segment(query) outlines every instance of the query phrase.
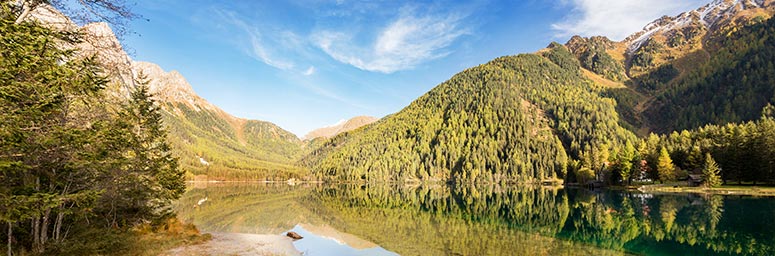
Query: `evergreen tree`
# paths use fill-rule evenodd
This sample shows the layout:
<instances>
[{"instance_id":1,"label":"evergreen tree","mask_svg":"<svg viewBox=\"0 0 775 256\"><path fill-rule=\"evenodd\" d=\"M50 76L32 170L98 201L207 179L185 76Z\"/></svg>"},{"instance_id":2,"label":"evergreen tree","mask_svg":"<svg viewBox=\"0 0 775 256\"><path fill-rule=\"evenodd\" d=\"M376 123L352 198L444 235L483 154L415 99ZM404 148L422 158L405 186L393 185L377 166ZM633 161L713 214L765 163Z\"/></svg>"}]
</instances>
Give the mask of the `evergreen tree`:
<instances>
[{"instance_id":1,"label":"evergreen tree","mask_svg":"<svg viewBox=\"0 0 775 256\"><path fill-rule=\"evenodd\" d=\"M675 180L675 167L666 148L662 146L658 159L657 167L657 171L659 175L659 179L663 182L667 182Z\"/></svg>"},{"instance_id":2,"label":"evergreen tree","mask_svg":"<svg viewBox=\"0 0 775 256\"><path fill-rule=\"evenodd\" d=\"M703 168L704 180L703 184L706 188L717 187L721 185L720 170L716 162L708 152L705 157Z\"/></svg>"},{"instance_id":3,"label":"evergreen tree","mask_svg":"<svg viewBox=\"0 0 775 256\"><path fill-rule=\"evenodd\" d=\"M5 12L7 7L5 2L0 2L0 121L0 185L0 217L9 226L7 234L9 241L13 240L13 228L22 229L23 239L17 243L36 252L41 252L50 241L59 242L67 236L66 227L73 218L87 213L99 191L93 184L97 171L102 169L98 160L87 157L92 150L92 140L100 127L91 126L93 119L101 113L94 100L98 92L106 82L93 58L74 59L71 52L59 49L57 45L71 39L66 35L29 23L15 24Z\"/></svg>"},{"instance_id":4,"label":"evergreen tree","mask_svg":"<svg viewBox=\"0 0 775 256\"><path fill-rule=\"evenodd\" d=\"M68 238L78 234L88 237L89 231L95 227L94 215L107 213L108 224L127 228L140 221L151 220L168 212L171 200L180 196L184 189L182 174L170 152L161 127L159 110L150 98L144 85L134 93L131 102L117 110L105 100L106 96L103 91L108 82L103 69L94 57L76 57L73 50L62 50L58 46L74 44L72 35L54 31L36 24L27 22L15 23L13 16L7 14L8 2L3 0L0 4L0 182L0 218L6 228L2 236L8 240L8 251L31 251L37 254L51 254L44 251L52 244L64 243Z\"/></svg>"},{"instance_id":5,"label":"evergreen tree","mask_svg":"<svg viewBox=\"0 0 775 256\"><path fill-rule=\"evenodd\" d=\"M619 162L619 172L623 182L628 185L629 185L632 178L634 162L636 157L636 149L628 139L625 144L624 150L620 151Z\"/></svg>"},{"instance_id":6,"label":"evergreen tree","mask_svg":"<svg viewBox=\"0 0 775 256\"><path fill-rule=\"evenodd\" d=\"M106 205L111 205L111 209L105 209L106 219L111 226L119 225L118 220L131 223L162 217L169 213L172 201L178 198L185 190L184 172L178 168L177 159L172 156L171 149L166 140L166 132L163 128L162 119L159 107L151 97L148 87L149 81L144 74L140 72L136 82L137 86L131 94L131 99L119 116L117 120L116 128L128 130L127 137L122 138L125 142L123 152L124 167L119 169L120 174L113 179L114 186L108 187L102 199Z\"/></svg>"}]
</instances>

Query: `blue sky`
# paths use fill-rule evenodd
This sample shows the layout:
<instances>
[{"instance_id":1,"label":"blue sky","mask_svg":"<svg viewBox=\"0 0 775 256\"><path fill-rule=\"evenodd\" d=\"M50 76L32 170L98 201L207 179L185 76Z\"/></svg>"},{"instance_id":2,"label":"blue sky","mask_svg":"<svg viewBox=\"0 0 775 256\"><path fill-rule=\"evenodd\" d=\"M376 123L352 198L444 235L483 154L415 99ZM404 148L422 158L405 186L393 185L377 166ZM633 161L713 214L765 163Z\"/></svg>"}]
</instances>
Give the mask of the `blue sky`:
<instances>
[{"instance_id":1,"label":"blue sky","mask_svg":"<svg viewBox=\"0 0 775 256\"><path fill-rule=\"evenodd\" d=\"M300 136L316 128L327 126L357 115L383 116L399 111L415 99L463 69L481 64L500 56L537 51L553 41L564 43L573 35L604 35L619 41L661 15L672 15L701 6L706 0L582 0L470 1L391 1L309 0L265 1L148 0L137 2L133 9L147 20L132 21L130 29L137 34L126 36L123 42L137 60L157 63L167 71L176 70L183 74L199 95L235 116L272 122Z\"/></svg>"}]
</instances>

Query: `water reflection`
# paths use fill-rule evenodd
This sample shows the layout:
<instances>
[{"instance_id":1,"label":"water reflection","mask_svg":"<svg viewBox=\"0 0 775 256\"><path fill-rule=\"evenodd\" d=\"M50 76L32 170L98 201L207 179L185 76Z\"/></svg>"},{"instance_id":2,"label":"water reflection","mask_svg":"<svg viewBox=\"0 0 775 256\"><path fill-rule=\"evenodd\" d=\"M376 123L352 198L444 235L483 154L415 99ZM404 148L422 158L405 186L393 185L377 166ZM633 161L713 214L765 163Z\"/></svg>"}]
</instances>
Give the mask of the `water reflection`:
<instances>
[{"instance_id":1,"label":"water reflection","mask_svg":"<svg viewBox=\"0 0 775 256\"><path fill-rule=\"evenodd\" d=\"M326 256L343 256L347 255L358 256L393 256L398 255L374 244L350 235L351 239L360 240L353 243L342 238L342 234L333 230L334 235L332 236L330 231L326 231L318 230L314 232L306 230L302 225L296 225L291 231L298 233L304 238L294 242L294 246L305 255ZM369 244L366 247L358 246L360 244Z\"/></svg>"},{"instance_id":2,"label":"water reflection","mask_svg":"<svg viewBox=\"0 0 775 256\"><path fill-rule=\"evenodd\" d=\"M405 186L387 185L337 185L233 184L193 188L178 202L181 216L192 221L205 232L280 233L291 230L309 235L314 239L297 243L297 248L315 255L331 255L337 252L356 255L365 250L374 249L370 255L393 252L404 255L618 255L629 253L651 255L710 255L714 254L773 255L775 242L775 200L768 198L680 195L657 195L623 191L600 191L572 190L553 187L499 186L476 187L472 186L453 187L442 185ZM341 248L326 243L345 245ZM209 200L198 204L204 197Z\"/></svg>"}]
</instances>

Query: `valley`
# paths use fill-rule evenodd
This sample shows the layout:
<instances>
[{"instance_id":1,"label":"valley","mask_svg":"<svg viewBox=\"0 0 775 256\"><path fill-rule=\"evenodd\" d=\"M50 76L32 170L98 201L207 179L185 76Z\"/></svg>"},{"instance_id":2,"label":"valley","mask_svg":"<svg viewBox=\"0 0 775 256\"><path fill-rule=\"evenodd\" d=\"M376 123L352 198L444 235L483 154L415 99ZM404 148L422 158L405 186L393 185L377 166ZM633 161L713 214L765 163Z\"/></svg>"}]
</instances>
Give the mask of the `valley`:
<instances>
[{"instance_id":1,"label":"valley","mask_svg":"<svg viewBox=\"0 0 775 256\"><path fill-rule=\"evenodd\" d=\"M327 255L552 255L559 254L630 255L773 255L771 224L749 225L772 214L775 166L775 0L714 0L675 15L658 18L633 34L614 40L602 35L555 36L567 42L540 41L540 50L520 54L516 45L505 54L487 48L486 40L503 40L502 33L478 34L476 23L473 17L503 18L504 13L449 11L447 16L429 15L441 7L405 4L397 14L364 5L339 13L348 3L281 3L260 21L244 19L245 13L265 9L241 7L274 3L247 2L213 4L195 12L142 4L150 15L178 13L152 25L171 38L192 32L178 23L183 16L199 39L172 49L137 44L158 55L158 64L127 54L124 30L144 18L120 1L0 1L0 184L0 235L8 255L300 255L309 253ZM237 117L199 95L197 91L252 104L239 110L268 120ZM547 8L573 18L583 4L563 2ZM269 23L286 16L298 18L304 29L295 30ZM378 16L387 23L383 30L366 32L372 24L364 14ZM305 15L281 11L314 9L327 4L334 8ZM239 94L212 92L217 86L234 86ZM343 20L349 20L348 29L331 30ZM509 33L537 35L535 31L510 29ZM190 68L186 76L169 66ZM385 106L394 106L403 103L383 116ZM212 47L231 43L231 50ZM228 77L241 71L245 78ZM550 23L556 31L562 23Z\"/></svg>"}]
</instances>

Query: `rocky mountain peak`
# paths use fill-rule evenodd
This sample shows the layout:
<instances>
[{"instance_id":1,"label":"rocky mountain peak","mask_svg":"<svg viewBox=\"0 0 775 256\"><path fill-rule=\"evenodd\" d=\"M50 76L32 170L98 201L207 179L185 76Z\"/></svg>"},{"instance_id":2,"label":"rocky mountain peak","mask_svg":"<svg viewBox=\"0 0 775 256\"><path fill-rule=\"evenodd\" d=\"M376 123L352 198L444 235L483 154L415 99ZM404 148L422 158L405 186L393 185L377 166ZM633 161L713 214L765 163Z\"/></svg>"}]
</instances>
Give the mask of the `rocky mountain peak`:
<instances>
[{"instance_id":1,"label":"rocky mountain peak","mask_svg":"<svg viewBox=\"0 0 775 256\"><path fill-rule=\"evenodd\" d=\"M73 44L61 42L65 48L76 49L76 57L84 57L95 56L105 69L106 74L115 81L124 86L118 87L119 91L111 92L119 96L127 97L129 94L128 86L132 86L132 75L129 71L131 66L131 59L124 50L121 44L108 24L103 22L90 23L83 26L79 26L68 17L49 5L43 4L33 10L27 19L36 21L54 30L63 31L76 32L81 33L80 42Z\"/></svg>"},{"instance_id":2,"label":"rocky mountain peak","mask_svg":"<svg viewBox=\"0 0 775 256\"><path fill-rule=\"evenodd\" d=\"M631 55L644 45L648 40L657 35L664 35L671 38L677 34L683 37L700 35L699 31L711 30L715 30L743 11L755 9L772 9L774 0L714 0L714 1L695 10L686 12L674 17L664 16L648 24L640 31L626 38L623 42L627 44L627 54Z\"/></svg>"},{"instance_id":3,"label":"rocky mountain peak","mask_svg":"<svg viewBox=\"0 0 775 256\"><path fill-rule=\"evenodd\" d=\"M138 61L131 62L132 70L135 75L144 74L149 81L149 91L159 100L165 102L170 102L183 103L191 106L194 110L199 111L203 108L211 110L216 110L217 108L197 95L191 86L183 76L179 72L175 71L166 72L161 67L154 63Z\"/></svg>"}]
</instances>

